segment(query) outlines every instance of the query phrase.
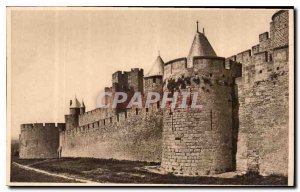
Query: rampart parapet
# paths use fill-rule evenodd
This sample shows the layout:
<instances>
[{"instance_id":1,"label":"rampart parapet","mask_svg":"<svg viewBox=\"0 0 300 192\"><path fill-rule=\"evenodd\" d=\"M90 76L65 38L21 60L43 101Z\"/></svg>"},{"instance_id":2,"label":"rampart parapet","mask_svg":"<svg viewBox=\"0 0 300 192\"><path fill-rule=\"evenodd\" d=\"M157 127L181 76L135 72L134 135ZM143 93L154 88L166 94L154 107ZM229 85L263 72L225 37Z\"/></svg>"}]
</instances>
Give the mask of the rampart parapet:
<instances>
[{"instance_id":1,"label":"rampart parapet","mask_svg":"<svg viewBox=\"0 0 300 192\"><path fill-rule=\"evenodd\" d=\"M21 124L20 145L20 154L19 154L21 159L40 159L53 158L57 158L57 150L59 146L59 131L63 131L65 127L65 123L44 123L46 124L40 123L36 123L32 124Z\"/></svg>"}]
</instances>

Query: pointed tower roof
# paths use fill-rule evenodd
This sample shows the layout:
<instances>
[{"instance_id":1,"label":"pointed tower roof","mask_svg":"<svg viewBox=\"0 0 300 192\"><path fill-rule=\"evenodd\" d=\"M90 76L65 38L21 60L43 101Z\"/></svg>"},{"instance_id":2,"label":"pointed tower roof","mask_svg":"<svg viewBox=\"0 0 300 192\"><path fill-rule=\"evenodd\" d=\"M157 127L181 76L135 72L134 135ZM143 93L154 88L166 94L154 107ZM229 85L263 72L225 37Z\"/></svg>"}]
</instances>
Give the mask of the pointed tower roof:
<instances>
[{"instance_id":1,"label":"pointed tower roof","mask_svg":"<svg viewBox=\"0 0 300 192\"><path fill-rule=\"evenodd\" d=\"M85 106L83 99L82 98L81 107L84 108Z\"/></svg>"},{"instance_id":2,"label":"pointed tower roof","mask_svg":"<svg viewBox=\"0 0 300 192\"><path fill-rule=\"evenodd\" d=\"M217 55L214 50L207 38L203 33L199 32L198 27L198 20L197 22L197 31L195 35L194 39L187 58L189 62L192 62L193 58L193 57L198 56L217 56ZM204 28L203 31L204 32ZM188 65L190 65L189 63Z\"/></svg>"},{"instance_id":3,"label":"pointed tower roof","mask_svg":"<svg viewBox=\"0 0 300 192\"><path fill-rule=\"evenodd\" d=\"M164 72L163 66L164 68L164 62L160 56L159 54L158 56L155 60L151 68L147 74L146 73L145 77L158 76L163 76L163 70Z\"/></svg>"},{"instance_id":4,"label":"pointed tower roof","mask_svg":"<svg viewBox=\"0 0 300 192\"><path fill-rule=\"evenodd\" d=\"M80 103L76 97L76 95L73 101L72 99L70 103L70 108L80 108L81 104Z\"/></svg>"}]
</instances>

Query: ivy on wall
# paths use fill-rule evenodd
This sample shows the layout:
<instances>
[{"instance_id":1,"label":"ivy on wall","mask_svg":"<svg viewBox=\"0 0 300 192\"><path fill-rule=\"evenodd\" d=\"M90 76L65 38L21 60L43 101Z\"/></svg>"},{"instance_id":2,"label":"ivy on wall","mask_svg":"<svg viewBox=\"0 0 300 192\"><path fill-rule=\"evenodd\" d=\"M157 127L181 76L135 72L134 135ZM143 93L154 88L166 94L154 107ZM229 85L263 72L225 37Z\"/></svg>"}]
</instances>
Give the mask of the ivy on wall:
<instances>
[{"instance_id":1,"label":"ivy on wall","mask_svg":"<svg viewBox=\"0 0 300 192\"><path fill-rule=\"evenodd\" d=\"M202 81L205 87L201 87L204 89L208 92L209 92L209 88L208 90L207 86L212 86L212 82L210 77L204 76L199 77L197 73L195 77L186 77L183 75L177 79L171 78L167 81L167 89L171 92L177 91L177 90L181 89L185 89L188 87L186 86L191 86L192 82L197 85L199 86L201 83Z\"/></svg>"}]
</instances>

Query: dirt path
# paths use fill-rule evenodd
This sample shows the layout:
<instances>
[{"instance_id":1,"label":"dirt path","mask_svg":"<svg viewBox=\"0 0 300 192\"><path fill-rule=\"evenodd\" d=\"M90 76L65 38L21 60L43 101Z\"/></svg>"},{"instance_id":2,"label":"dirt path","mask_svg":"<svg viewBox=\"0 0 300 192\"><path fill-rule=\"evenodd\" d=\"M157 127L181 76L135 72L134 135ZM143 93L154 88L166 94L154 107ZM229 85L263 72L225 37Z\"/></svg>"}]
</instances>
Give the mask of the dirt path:
<instances>
[{"instance_id":1,"label":"dirt path","mask_svg":"<svg viewBox=\"0 0 300 192\"><path fill-rule=\"evenodd\" d=\"M96 182L84 179L81 179L68 176L60 174L51 173L43 170L38 169L24 165L19 164L19 163L14 162L12 163L15 167L16 166L24 170L24 169L30 171L31 171L42 174L48 176L56 178L60 178L66 180L68 180L72 182L73 181L75 183L96 183Z\"/></svg>"}]
</instances>

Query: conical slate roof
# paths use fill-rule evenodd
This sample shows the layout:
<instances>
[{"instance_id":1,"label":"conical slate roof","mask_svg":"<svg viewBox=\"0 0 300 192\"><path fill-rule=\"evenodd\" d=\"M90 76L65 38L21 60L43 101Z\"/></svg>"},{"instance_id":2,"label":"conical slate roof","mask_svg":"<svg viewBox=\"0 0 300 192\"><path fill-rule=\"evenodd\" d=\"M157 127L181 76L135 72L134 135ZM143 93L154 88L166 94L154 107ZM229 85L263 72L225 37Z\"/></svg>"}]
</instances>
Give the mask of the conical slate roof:
<instances>
[{"instance_id":1,"label":"conical slate roof","mask_svg":"<svg viewBox=\"0 0 300 192\"><path fill-rule=\"evenodd\" d=\"M191 47L189 53L188 57L195 56L217 56L214 50L206 37L203 33L197 32L195 36Z\"/></svg>"},{"instance_id":2,"label":"conical slate roof","mask_svg":"<svg viewBox=\"0 0 300 192\"><path fill-rule=\"evenodd\" d=\"M158 76L163 76L164 66L164 62L160 56L158 56L154 62L150 70L145 76L145 77Z\"/></svg>"},{"instance_id":3,"label":"conical slate roof","mask_svg":"<svg viewBox=\"0 0 300 192\"><path fill-rule=\"evenodd\" d=\"M192 62L193 61L193 57L198 56L217 56L214 50L208 40L204 34L197 31L195 36L187 58L189 63L188 62L188 65L192 65L193 64L189 62Z\"/></svg>"},{"instance_id":4,"label":"conical slate roof","mask_svg":"<svg viewBox=\"0 0 300 192\"><path fill-rule=\"evenodd\" d=\"M77 98L76 99L76 95L73 101L72 99L70 103L70 108L80 108L81 106L81 105Z\"/></svg>"},{"instance_id":5,"label":"conical slate roof","mask_svg":"<svg viewBox=\"0 0 300 192\"><path fill-rule=\"evenodd\" d=\"M85 106L83 99L82 100L81 107L84 108Z\"/></svg>"}]
</instances>

